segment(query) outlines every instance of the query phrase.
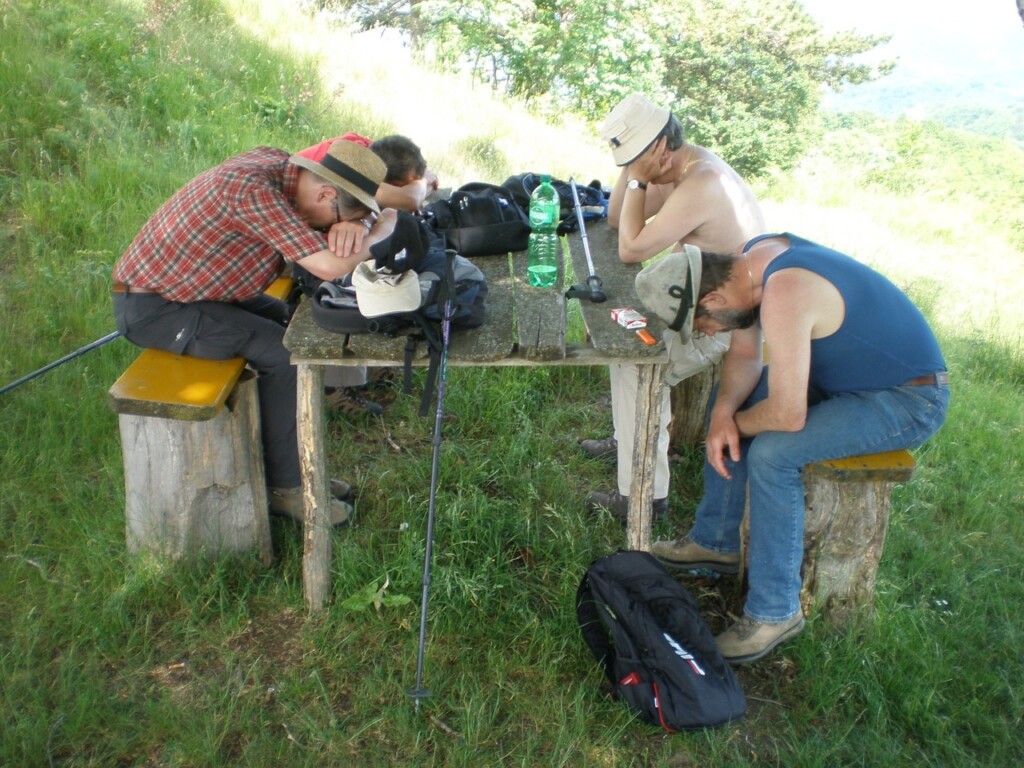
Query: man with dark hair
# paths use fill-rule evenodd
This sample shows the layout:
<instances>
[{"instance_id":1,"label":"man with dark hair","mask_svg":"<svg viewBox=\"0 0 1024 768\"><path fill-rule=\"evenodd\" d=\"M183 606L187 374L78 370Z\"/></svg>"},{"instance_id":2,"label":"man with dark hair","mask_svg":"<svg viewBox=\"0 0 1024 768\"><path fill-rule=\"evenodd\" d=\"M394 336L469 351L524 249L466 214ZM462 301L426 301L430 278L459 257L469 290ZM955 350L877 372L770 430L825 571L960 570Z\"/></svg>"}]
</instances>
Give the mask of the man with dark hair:
<instances>
[{"instance_id":1,"label":"man with dark hair","mask_svg":"<svg viewBox=\"0 0 1024 768\"><path fill-rule=\"evenodd\" d=\"M438 179L434 172L430 171L419 147L410 138L400 135L389 135L375 141L354 132L348 132L341 136L326 140L300 151L298 156L314 162L319 161L335 141L344 140L368 148L385 163L385 175L374 196L380 208L390 208L415 214L419 212L429 195L438 189ZM358 416L383 414L384 406L367 398L370 372L366 366L330 366L325 371L325 404L330 409ZM320 285L320 279L300 268L293 268L293 274L305 294L312 295ZM379 380L386 380L391 373L390 368L375 369Z\"/></svg>"},{"instance_id":2,"label":"man with dark hair","mask_svg":"<svg viewBox=\"0 0 1024 768\"><path fill-rule=\"evenodd\" d=\"M410 138L400 135L389 135L373 141L354 132L348 132L342 136L320 142L299 152L299 156L315 160L323 156L329 146L335 141L343 139L368 148L384 161L386 169L384 181L379 185L376 199L380 207L407 211L414 214L421 209L427 197L438 189L438 179L436 173L429 169L420 149Z\"/></svg>"},{"instance_id":3,"label":"man with dark hair","mask_svg":"<svg viewBox=\"0 0 1024 768\"><path fill-rule=\"evenodd\" d=\"M609 143L615 163L623 169L609 199L608 224L618 230L619 256L623 263L640 263L688 243L705 250L729 253L740 244L764 231L764 219L752 190L727 163L703 147L686 143L682 125L674 115L637 93L627 97L609 113L600 133ZM637 366L624 364L609 366L614 432L611 438L582 441L581 448L594 458L617 458L617 490L611 493L592 492L586 501L589 509L605 508L624 520L628 511L636 411ZM669 457L670 387L664 386L654 474L654 512L657 517L666 513L670 480ZM679 362L685 355L674 356L664 381L672 385L718 360L728 345L728 335L721 339L697 339L692 348L691 361Z\"/></svg>"},{"instance_id":4,"label":"man with dark hair","mask_svg":"<svg viewBox=\"0 0 1024 768\"><path fill-rule=\"evenodd\" d=\"M419 147L409 138L399 135L389 135L373 141L369 148L385 162L387 169L387 176L378 193L378 202L397 209L413 212L419 211L430 194L438 190L438 179L435 173L429 169Z\"/></svg>"},{"instance_id":5,"label":"man with dark hair","mask_svg":"<svg viewBox=\"0 0 1024 768\"><path fill-rule=\"evenodd\" d=\"M370 258L370 246L389 237L396 226L396 211L381 209L374 197L385 173L384 163L367 148L348 141L333 142L317 160L264 146L233 156L187 183L149 219L115 267L113 305L118 330L134 344L207 359L244 358L257 373L265 468L271 512L300 521L304 518L296 427L296 371L283 344L285 328L280 317L267 317L268 302L259 302L262 291L290 264L296 264L321 279L332 280L350 273L360 261ZM328 512L334 526L348 522L352 507L335 497ZM332 480L332 493L344 495L347 484Z\"/></svg>"},{"instance_id":6,"label":"man with dark hair","mask_svg":"<svg viewBox=\"0 0 1024 768\"><path fill-rule=\"evenodd\" d=\"M734 664L756 660L803 629L800 596L804 533L803 466L823 460L920 446L941 427L949 402L948 373L939 345L926 320L903 292L879 273L841 253L788 233L756 237L728 257L674 253L644 269L637 278L637 291L648 310L668 320L692 310L686 319L693 332L713 335L731 331L733 340L723 359L721 382L710 413L704 476L705 489L690 533L680 540L655 542L651 552L666 565L682 569L709 569L728 574L737 574L740 562L740 525L749 500L748 592L743 617L716 638L723 656ZM681 306L679 286L686 285L688 277L701 286L695 306ZM762 345L770 350L770 366L762 365Z\"/></svg>"}]
</instances>

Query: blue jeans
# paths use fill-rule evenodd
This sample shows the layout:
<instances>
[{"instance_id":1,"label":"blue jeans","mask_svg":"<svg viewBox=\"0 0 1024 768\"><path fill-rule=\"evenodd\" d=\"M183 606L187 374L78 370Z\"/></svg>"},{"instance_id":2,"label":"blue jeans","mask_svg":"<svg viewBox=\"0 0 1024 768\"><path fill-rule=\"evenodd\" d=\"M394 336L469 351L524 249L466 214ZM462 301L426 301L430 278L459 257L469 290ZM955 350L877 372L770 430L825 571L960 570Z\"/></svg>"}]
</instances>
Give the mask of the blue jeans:
<instances>
[{"instance_id":1,"label":"blue jeans","mask_svg":"<svg viewBox=\"0 0 1024 768\"><path fill-rule=\"evenodd\" d=\"M807 464L834 458L917 447L939 430L945 418L949 400L949 385L903 386L885 390L852 392L825 397L811 391L805 428L797 432L766 432L741 441L741 461L728 463L734 479L724 479L706 461L704 470L705 494L699 505L690 538L703 547L722 553L740 552L740 531L749 480L750 506L748 566L750 588L743 613L757 622L783 622L800 613L801 567L803 552L805 502L802 469ZM743 408L767 398L767 366Z\"/></svg>"}]
</instances>

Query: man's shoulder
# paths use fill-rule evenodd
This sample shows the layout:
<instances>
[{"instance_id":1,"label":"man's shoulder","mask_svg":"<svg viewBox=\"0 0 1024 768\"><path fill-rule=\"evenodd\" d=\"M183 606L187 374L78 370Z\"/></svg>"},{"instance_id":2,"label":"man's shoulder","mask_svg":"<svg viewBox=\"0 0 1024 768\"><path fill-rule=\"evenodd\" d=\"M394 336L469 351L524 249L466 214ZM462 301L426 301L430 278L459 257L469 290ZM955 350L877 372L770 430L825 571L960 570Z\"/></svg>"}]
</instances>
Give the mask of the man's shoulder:
<instances>
[{"instance_id":1,"label":"man's shoulder","mask_svg":"<svg viewBox=\"0 0 1024 768\"><path fill-rule=\"evenodd\" d=\"M259 146L254 148L240 152L228 158L221 163L220 167L227 169L251 167L260 167L275 166L286 162L291 155L285 150L269 146Z\"/></svg>"},{"instance_id":2,"label":"man's shoulder","mask_svg":"<svg viewBox=\"0 0 1024 768\"><path fill-rule=\"evenodd\" d=\"M257 147L232 156L210 171L209 175L219 183L231 187L245 188L254 185L280 188L284 182L290 154L284 150L272 147Z\"/></svg>"}]
</instances>

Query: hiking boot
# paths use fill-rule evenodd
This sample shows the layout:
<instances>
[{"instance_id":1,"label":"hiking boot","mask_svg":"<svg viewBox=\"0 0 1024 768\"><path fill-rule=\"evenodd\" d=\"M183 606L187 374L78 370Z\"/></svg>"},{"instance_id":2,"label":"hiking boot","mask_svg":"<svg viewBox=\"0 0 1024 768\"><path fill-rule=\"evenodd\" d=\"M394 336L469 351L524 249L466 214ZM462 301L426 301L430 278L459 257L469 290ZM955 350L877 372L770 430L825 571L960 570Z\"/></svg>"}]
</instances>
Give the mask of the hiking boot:
<instances>
[{"instance_id":1,"label":"hiking boot","mask_svg":"<svg viewBox=\"0 0 1024 768\"><path fill-rule=\"evenodd\" d=\"M588 457L599 460L614 461L617 459L617 440L613 436L605 439L588 439L580 442L580 446L583 451Z\"/></svg>"},{"instance_id":2,"label":"hiking boot","mask_svg":"<svg viewBox=\"0 0 1024 768\"><path fill-rule=\"evenodd\" d=\"M724 553L706 549L687 538L675 540L659 540L652 545L651 552L660 562L672 568L692 570L708 569L724 574L738 574L740 559L740 553Z\"/></svg>"},{"instance_id":3,"label":"hiking boot","mask_svg":"<svg viewBox=\"0 0 1024 768\"><path fill-rule=\"evenodd\" d=\"M362 387L367 390L391 388L398 378L397 369L390 367L376 367L368 369L367 382Z\"/></svg>"},{"instance_id":4,"label":"hiking boot","mask_svg":"<svg viewBox=\"0 0 1024 768\"><path fill-rule=\"evenodd\" d=\"M745 664L763 657L781 643L797 635L804 627L804 617L799 614L790 620L776 623L758 622L744 616L722 633L715 637L719 650L725 660L731 664Z\"/></svg>"},{"instance_id":5,"label":"hiking boot","mask_svg":"<svg viewBox=\"0 0 1024 768\"><path fill-rule=\"evenodd\" d=\"M364 416L368 414L379 417L384 411L384 406L365 398L355 387L340 387L325 390L325 403L327 408L345 413L354 416Z\"/></svg>"},{"instance_id":6,"label":"hiking boot","mask_svg":"<svg viewBox=\"0 0 1024 768\"><path fill-rule=\"evenodd\" d=\"M355 490L349 483L332 478L329 482L329 494L336 499L351 503L355 497Z\"/></svg>"},{"instance_id":7,"label":"hiking boot","mask_svg":"<svg viewBox=\"0 0 1024 768\"><path fill-rule=\"evenodd\" d=\"M302 491L302 487L288 488L267 488L271 515L287 518L298 523L303 524L305 520L305 510ZM329 516L332 527L341 527L347 525L354 515L354 509L351 503L333 497L329 499ZM340 485L348 486L347 482ZM332 487L335 482L341 481L332 481Z\"/></svg>"},{"instance_id":8,"label":"hiking boot","mask_svg":"<svg viewBox=\"0 0 1024 768\"><path fill-rule=\"evenodd\" d=\"M624 522L628 521L629 497L621 495L617 491L609 494L597 492L589 493L586 502L586 508L589 513L596 513L603 509L608 510L613 516ZM652 507L654 521L666 519L668 509L667 498L653 499Z\"/></svg>"}]
</instances>

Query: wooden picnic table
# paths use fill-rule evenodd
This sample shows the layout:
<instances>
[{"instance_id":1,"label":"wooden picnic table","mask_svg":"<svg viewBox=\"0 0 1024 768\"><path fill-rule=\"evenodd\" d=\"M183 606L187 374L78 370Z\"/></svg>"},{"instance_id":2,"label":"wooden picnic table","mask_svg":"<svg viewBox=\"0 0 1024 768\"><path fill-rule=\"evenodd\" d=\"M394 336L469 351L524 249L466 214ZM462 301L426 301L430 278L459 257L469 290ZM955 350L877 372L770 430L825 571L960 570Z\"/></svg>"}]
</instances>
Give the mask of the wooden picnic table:
<instances>
[{"instance_id":1,"label":"wooden picnic table","mask_svg":"<svg viewBox=\"0 0 1024 768\"><path fill-rule=\"evenodd\" d=\"M447 356L447 366L535 366L638 364L640 368L638 390L636 439L627 530L627 547L646 550L650 544L654 457L661 404L660 390L667 356L661 338L665 323L643 311L633 284L639 265L622 265L617 256L617 234L603 221L587 225L587 238L595 272L602 280L607 300L600 304L579 300L586 338L578 342L566 342L567 303L564 293L569 284L563 264L555 288L536 288L526 284L526 252L472 259L486 275L489 288L487 322L480 328L452 335ZM297 424L306 511L304 538L303 577L306 605L311 612L320 610L330 597L331 528L327 513L328 486L324 434L324 367L340 365L386 367L404 365L406 337L391 338L374 334L348 336L324 330L314 323L308 302L301 303L283 339L298 370ZM610 309L630 306L648 316L648 330L658 343L647 347L632 330L624 329L611 318ZM584 283L589 273L581 233L573 233L562 240L569 252L575 283ZM412 364L421 366L429 363L424 344L422 352Z\"/></svg>"}]
</instances>

